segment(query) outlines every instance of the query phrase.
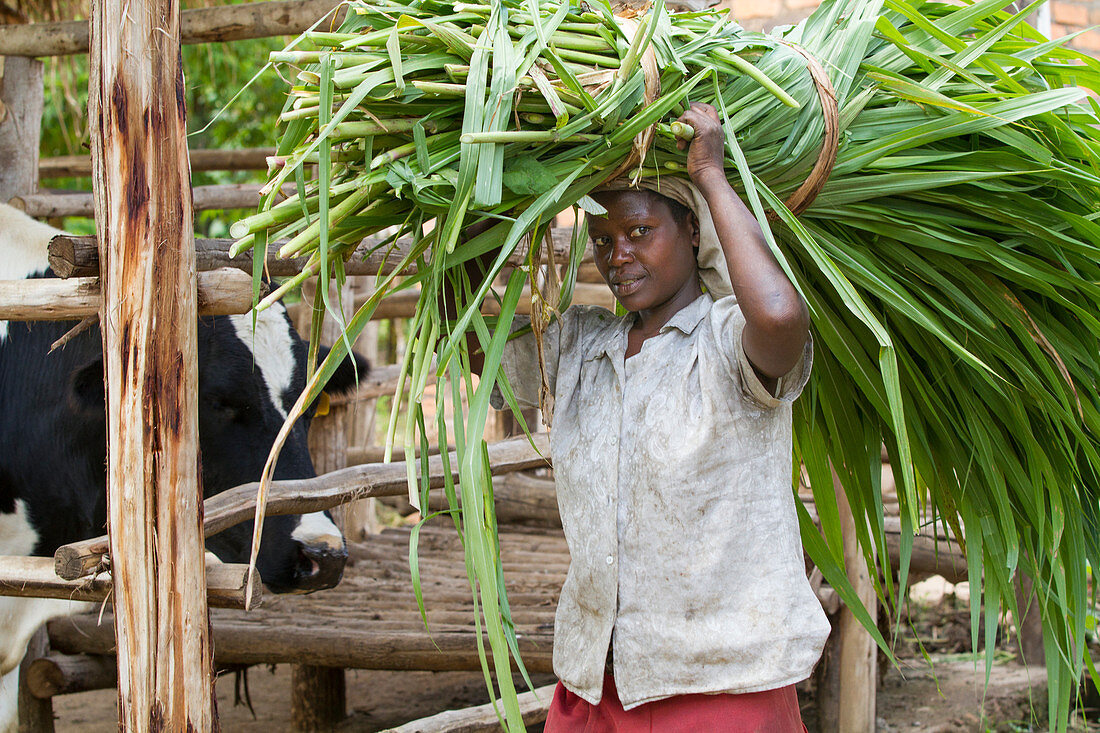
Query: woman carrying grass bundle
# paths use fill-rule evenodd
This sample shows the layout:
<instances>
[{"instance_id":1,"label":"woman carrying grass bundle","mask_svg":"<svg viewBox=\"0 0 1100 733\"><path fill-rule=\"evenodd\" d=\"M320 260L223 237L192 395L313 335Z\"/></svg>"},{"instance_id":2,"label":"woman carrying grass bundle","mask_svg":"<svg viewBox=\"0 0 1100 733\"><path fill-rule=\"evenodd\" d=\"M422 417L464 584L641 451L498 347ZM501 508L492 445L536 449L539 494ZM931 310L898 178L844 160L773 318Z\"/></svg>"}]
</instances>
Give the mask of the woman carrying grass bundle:
<instances>
[{"instance_id":1,"label":"woman carrying grass bundle","mask_svg":"<svg viewBox=\"0 0 1100 733\"><path fill-rule=\"evenodd\" d=\"M715 109L695 103L679 120L695 129L692 143L681 142L694 186L667 177L656 192L614 181L593 195L607 214L589 218L596 265L628 315L620 319L601 307L572 307L545 332L542 345L545 373L555 403L551 445L560 510L572 557L556 616L554 666L560 681L546 723L546 731L803 731L793 684L811 674L830 627L806 579L791 487L791 404L808 380L812 355L807 309L769 250L758 224L728 183L723 168L723 134ZM535 339L527 335L511 340L501 367L520 404L535 405L542 385Z\"/></svg>"}]
</instances>

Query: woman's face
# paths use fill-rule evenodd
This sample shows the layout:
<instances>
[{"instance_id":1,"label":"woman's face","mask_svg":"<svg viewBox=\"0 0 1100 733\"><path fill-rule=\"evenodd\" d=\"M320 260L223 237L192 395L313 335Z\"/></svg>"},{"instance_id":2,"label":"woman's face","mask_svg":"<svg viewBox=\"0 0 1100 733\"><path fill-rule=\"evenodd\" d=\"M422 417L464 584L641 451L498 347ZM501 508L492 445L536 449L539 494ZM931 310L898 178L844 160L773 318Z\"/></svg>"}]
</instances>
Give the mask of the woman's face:
<instances>
[{"instance_id":1,"label":"woman's face","mask_svg":"<svg viewBox=\"0 0 1100 733\"><path fill-rule=\"evenodd\" d=\"M605 216L588 216L588 224L597 268L622 306L632 312L668 311L665 320L681 308L691 303L700 293L696 252L699 237L697 224L692 214L677 220L663 196L649 191L627 190L597 193L593 197L608 210Z\"/></svg>"}]
</instances>

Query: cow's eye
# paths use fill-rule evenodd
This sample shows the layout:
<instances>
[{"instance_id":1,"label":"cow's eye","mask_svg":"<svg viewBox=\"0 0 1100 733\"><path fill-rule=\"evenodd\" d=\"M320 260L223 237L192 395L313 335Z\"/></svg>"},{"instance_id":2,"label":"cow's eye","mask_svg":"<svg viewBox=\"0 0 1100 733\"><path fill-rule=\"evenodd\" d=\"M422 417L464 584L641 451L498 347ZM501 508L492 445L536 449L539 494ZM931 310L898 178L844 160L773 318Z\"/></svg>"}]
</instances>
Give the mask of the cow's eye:
<instances>
[{"instance_id":1,"label":"cow's eye","mask_svg":"<svg viewBox=\"0 0 1100 733\"><path fill-rule=\"evenodd\" d=\"M247 406L233 402L223 397L213 397L209 399L209 404L212 410L218 415L219 419L236 422L242 420L245 416L247 412Z\"/></svg>"}]
</instances>

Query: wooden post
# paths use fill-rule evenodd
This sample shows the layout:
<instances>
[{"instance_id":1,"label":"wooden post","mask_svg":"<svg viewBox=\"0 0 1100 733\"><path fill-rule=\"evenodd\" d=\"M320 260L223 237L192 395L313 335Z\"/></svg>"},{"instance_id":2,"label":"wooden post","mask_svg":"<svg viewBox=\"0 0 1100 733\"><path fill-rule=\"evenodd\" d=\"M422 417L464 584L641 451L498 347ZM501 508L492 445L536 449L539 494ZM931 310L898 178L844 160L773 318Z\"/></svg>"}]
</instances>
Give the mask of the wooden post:
<instances>
[{"instance_id":1,"label":"wooden post","mask_svg":"<svg viewBox=\"0 0 1100 733\"><path fill-rule=\"evenodd\" d=\"M0 162L0 201L37 192L41 118L43 103L43 63L35 59L0 56Z\"/></svg>"},{"instance_id":2,"label":"wooden post","mask_svg":"<svg viewBox=\"0 0 1100 733\"><path fill-rule=\"evenodd\" d=\"M100 317L104 345L108 433L108 517L119 669L119 730L218 731L213 685L213 666L206 593L197 428L197 312L192 205L180 49L180 10L177 0L95 0L91 12L89 106L95 208L104 299Z\"/></svg>"},{"instance_id":3,"label":"wooden post","mask_svg":"<svg viewBox=\"0 0 1100 733\"><path fill-rule=\"evenodd\" d=\"M32 694L28 681L29 671L33 661L49 652L49 639L46 627L42 626L31 638L19 670L18 715L18 733L52 733L55 729L52 702L49 698L41 699Z\"/></svg>"},{"instance_id":4,"label":"wooden post","mask_svg":"<svg viewBox=\"0 0 1100 733\"><path fill-rule=\"evenodd\" d=\"M36 193L38 185L38 169L43 103L43 63L35 59L0 55L0 202L12 197ZM30 695L26 683L28 661L48 650L48 641L43 627L31 638L17 676L17 711L19 733L52 733L54 729L51 701L39 701ZM0 16L0 24L7 24L13 15L16 21L24 20L16 14Z\"/></svg>"},{"instance_id":5,"label":"wooden post","mask_svg":"<svg viewBox=\"0 0 1100 733\"><path fill-rule=\"evenodd\" d=\"M292 670L291 726L293 731L331 731L346 715L346 695L345 672L342 668L327 667L308 665L293 665Z\"/></svg>"},{"instance_id":6,"label":"wooden post","mask_svg":"<svg viewBox=\"0 0 1100 733\"><path fill-rule=\"evenodd\" d=\"M874 733L876 717L877 645L861 624L847 607L842 607L834 624L834 638L829 641L834 648L826 664L832 664L831 675L835 681L836 698L830 703L822 701L822 731L842 733ZM843 536L845 565L850 582L873 619L877 621L877 598L862 555L859 550L855 532L855 518L839 480L834 472L834 491L837 499Z\"/></svg>"},{"instance_id":7,"label":"wooden post","mask_svg":"<svg viewBox=\"0 0 1100 733\"><path fill-rule=\"evenodd\" d=\"M348 462L351 450L365 448L373 443L375 432L375 421L377 406L377 396L355 401L348 412L347 440L348 444ZM381 531L382 527L377 515L377 501L372 498L347 504L342 508L343 522L342 529L349 540L358 541ZM357 350L366 358L374 373L381 365L378 338L378 321L372 320L365 327L357 344ZM374 290L374 277L355 277L353 281L352 296L355 302L370 295Z\"/></svg>"},{"instance_id":8,"label":"wooden post","mask_svg":"<svg viewBox=\"0 0 1100 733\"><path fill-rule=\"evenodd\" d=\"M292 671L291 724L294 731L328 731L346 717L346 686L345 671L341 668L306 665L293 665ZM310 452L317 474L324 474L347 467L347 420L348 406L344 404L333 404L326 415L317 416L312 424L308 438ZM353 299L350 287L345 287L341 293L332 282L329 293L330 301L335 305L338 295L345 319L349 319L353 313ZM326 314L321 333L321 342L332 344L339 338L342 330L330 314ZM305 286L302 290L307 331L314 300L314 287ZM333 510L334 517L343 530L347 528L341 511Z\"/></svg>"},{"instance_id":9,"label":"wooden post","mask_svg":"<svg viewBox=\"0 0 1100 733\"><path fill-rule=\"evenodd\" d=\"M1015 662L1022 665L1042 665L1045 661L1045 649L1043 639L1043 630L1037 597L1034 588L1034 583L1031 577L1018 570L1014 585L1017 604L1021 617L1013 620L1016 628L1015 653Z\"/></svg>"},{"instance_id":10,"label":"wooden post","mask_svg":"<svg viewBox=\"0 0 1100 733\"><path fill-rule=\"evenodd\" d=\"M348 407L346 403L330 404L328 413L314 418L309 437L309 448L316 472L322 474L347 467L347 453L348 441L346 420ZM335 306L339 295L344 318L349 321L355 311L351 287L346 287L339 293L333 282L329 294L330 302ZM333 344L341 337L342 329L331 315L326 313L320 336L321 343ZM314 294L313 282L303 286L304 320L308 330Z\"/></svg>"}]
</instances>

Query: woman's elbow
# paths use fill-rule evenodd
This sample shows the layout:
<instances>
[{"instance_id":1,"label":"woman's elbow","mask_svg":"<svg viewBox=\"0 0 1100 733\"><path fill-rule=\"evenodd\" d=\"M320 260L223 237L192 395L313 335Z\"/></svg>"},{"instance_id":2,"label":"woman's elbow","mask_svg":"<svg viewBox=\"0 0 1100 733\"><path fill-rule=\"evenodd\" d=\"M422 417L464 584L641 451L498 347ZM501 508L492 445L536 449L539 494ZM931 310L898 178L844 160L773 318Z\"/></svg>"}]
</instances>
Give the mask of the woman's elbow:
<instances>
[{"instance_id":1,"label":"woman's elbow","mask_svg":"<svg viewBox=\"0 0 1100 733\"><path fill-rule=\"evenodd\" d=\"M787 309L782 318L782 326L784 330L801 339L803 345L809 337L811 321L807 305L802 297L798 296L796 301L791 308Z\"/></svg>"},{"instance_id":2,"label":"woman's elbow","mask_svg":"<svg viewBox=\"0 0 1100 733\"><path fill-rule=\"evenodd\" d=\"M810 337L810 321L808 309L802 299L798 298L796 302L770 310L759 319L750 333L744 333L746 352L757 369L768 377L777 378L786 375L798 362L804 352L806 344Z\"/></svg>"}]
</instances>

